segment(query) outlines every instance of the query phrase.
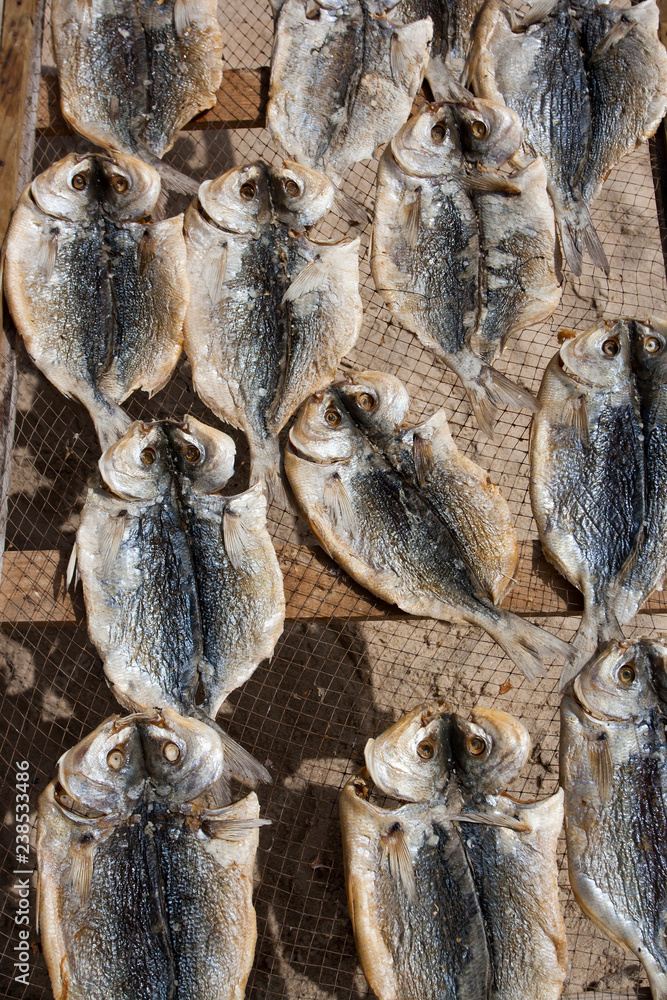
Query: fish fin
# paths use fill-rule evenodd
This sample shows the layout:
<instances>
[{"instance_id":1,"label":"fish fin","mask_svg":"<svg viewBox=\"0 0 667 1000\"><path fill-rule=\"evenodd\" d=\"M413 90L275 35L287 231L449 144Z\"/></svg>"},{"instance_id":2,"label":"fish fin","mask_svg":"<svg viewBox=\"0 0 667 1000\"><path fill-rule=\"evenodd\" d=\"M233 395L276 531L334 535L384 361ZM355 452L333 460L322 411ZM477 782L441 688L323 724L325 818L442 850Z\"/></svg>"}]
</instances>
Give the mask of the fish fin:
<instances>
[{"instance_id":1,"label":"fish fin","mask_svg":"<svg viewBox=\"0 0 667 1000\"><path fill-rule=\"evenodd\" d=\"M493 441L495 431L494 428L500 408L505 406L537 412L541 406L530 391L520 386L490 366L482 365L480 373L476 378L462 379L475 417L482 431Z\"/></svg>"},{"instance_id":2,"label":"fish fin","mask_svg":"<svg viewBox=\"0 0 667 1000\"><path fill-rule=\"evenodd\" d=\"M78 901L82 904L86 903L89 897L92 879L93 861L93 842L91 841L89 846L80 847L73 852L70 870L72 885L78 897Z\"/></svg>"},{"instance_id":3,"label":"fish fin","mask_svg":"<svg viewBox=\"0 0 667 1000\"><path fill-rule=\"evenodd\" d=\"M572 646L538 626L509 612L493 607L500 616L492 628L488 628L489 633L520 669L530 681L544 674L545 669L543 659L543 655L571 662L577 653Z\"/></svg>"},{"instance_id":4,"label":"fish fin","mask_svg":"<svg viewBox=\"0 0 667 1000\"><path fill-rule=\"evenodd\" d=\"M43 234L40 240L39 246L35 258L35 269L39 272L42 279L46 282L50 280L53 274L55 267L58 249L58 239L57 234L51 233L48 237Z\"/></svg>"},{"instance_id":5,"label":"fish fin","mask_svg":"<svg viewBox=\"0 0 667 1000\"><path fill-rule=\"evenodd\" d=\"M89 411L93 420L102 452L106 451L111 445L116 443L128 430L132 422L128 414L118 405L107 398L103 398L102 405L88 407Z\"/></svg>"},{"instance_id":6,"label":"fish fin","mask_svg":"<svg viewBox=\"0 0 667 1000\"><path fill-rule=\"evenodd\" d=\"M183 173L174 167L160 159L148 146L139 140L140 150L135 154L155 169L160 176L162 182L169 190L194 197L198 194L199 182Z\"/></svg>"},{"instance_id":7,"label":"fish fin","mask_svg":"<svg viewBox=\"0 0 667 1000\"><path fill-rule=\"evenodd\" d=\"M598 618L589 607L585 607L578 630L572 641L572 646L575 651L575 658L562 670L559 681L559 692L561 693L578 674L594 653L598 643Z\"/></svg>"},{"instance_id":8,"label":"fish fin","mask_svg":"<svg viewBox=\"0 0 667 1000\"><path fill-rule=\"evenodd\" d=\"M72 547L66 570L65 589L68 590L74 580L74 589L76 589L80 581L80 575L78 569L78 563L77 559L78 555L77 543L75 541Z\"/></svg>"},{"instance_id":9,"label":"fish fin","mask_svg":"<svg viewBox=\"0 0 667 1000\"><path fill-rule=\"evenodd\" d=\"M188 31L191 26L191 15L189 6L186 0L175 0L173 11L173 15L174 27L176 35L179 39Z\"/></svg>"},{"instance_id":10,"label":"fish fin","mask_svg":"<svg viewBox=\"0 0 667 1000\"><path fill-rule=\"evenodd\" d=\"M356 515L349 495L338 473L336 471L327 481L324 486L323 497L324 504L328 508L333 525L343 530L349 535L355 535L357 526Z\"/></svg>"},{"instance_id":11,"label":"fish fin","mask_svg":"<svg viewBox=\"0 0 667 1000\"><path fill-rule=\"evenodd\" d=\"M125 514L117 514L108 518L99 534L99 548L101 556L101 571L103 579L108 579L115 566L122 542L125 529Z\"/></svg>"},{"instance_id":12,"label":"fish fin","mask_svg":"<svg viewBox=\"0 0 667 1000\"><path fill-rule=\"evenodd\" d=\"M556 5L557 0L535 0L520 22L522 30L528 29L527 28L542 21L548 16Z\"/></svg>"},{"instance_id":13,"label":"fish fin","mask_svg":"<svg viewBox=\"0 0 667 1000\"><path fill-rule=\"evenodd\" d=\"M214 839L232 842L238 842L242 841L255 830L263 826L272 825L272 820L261 818L231 819L219 818L209 813L202 813L202 819L211 835Z\"/></svg>"},{"instance_id":14,"label":"fish fin","mask_svg":"<svg viewBox=\"0 0 667 1000\"><path fill-rule=\"evenodd\" d=\"M216 722L198 708L193 708L193 715L198 718L216 731L223 745L225 771L231 774L240 781L253 784L258 781L267 784L272 784L271 776L265 767L258 762L254 757L237 742Z\"/></svg>"},{"instance_id":15,"label":"fish fin","mask_svg":"<svg viewBox=\"0 0 667 1000\"><path fill-rule=\"evenodd\" d=\"M467 822L509 829L518 832L530 832L532 828L528 823L510 815L505 815L498 813L487 813L471 810L449 816L450 821L455 822Z\"/></svg>"},{"instance_id":16,"label":"fish fin","mask_svg":"<svg viewBox=\"0 0 667 1000\"><path fill-rule=\"evenodd\" d=\"M307 264L294 278L282 297L281 305L294 301L302 296L314 291L319 292L327 290L331 282L331 261L318 255Z\"/></svg>"},{"instance_id":17,"label":"fish fin","mask_svg":"<svg viewBox=\"0 0 667 1000\"><path fill-rule=\"evenodd\" d=\"M289 499L282 480L281 469L282 462L279 441L277 437L270 437L251 445L250 450L251 469L249 487L261 484L265 490L268 500L276 503L288 511L293 511L293 505Z\"/></svg>"},{"instance_id":18,"label":"fish fin","mask_svg":"<svg viewBox=\"0 0 667 1000\"><path fill-rule=\"evenodd\" d=\"M234 569L239 570L246 564L249 550L252 544L252 532L241 515L234 512L227 507L223 514L223 539L226 553Z\"/></svg>"},{"instance_id":19,"label":"fish fin","mask_svg":"<svg viewBox=\"0 0 667 1000\"><path fill-rule=\"evenodd\" d=\"M336 186L333 202L333 208L339 216L353 224L362 225L366 225L370 220L370 214L366 208L355 199L344 193Z\"/></svg>"},{"instance_id":20,"label":"fish fin","mask_svg":"<svg viewBox=\"0 0 667 1000\"><path fill-rule=\"evenodd\" d=\"M400 209L405 215L405 222L403 228L408 246L411 250L416 246L419 232L421 213L421 189L417 189L410 198L405 193L401 201Z\"/></svg>"},{"instance_id":21,"label":"fish fin","mask_svg":"<svg viewBox=\"0 0 667 1000\"><path fill-rule=\"evenodd\" d=\"M606 733L601 730L596 739L587 738L588 760L592 775L599 793L601 801L606 803L612 786L613 774L613 762Z\"/></svg>"},{"instance_id":22,"label":"fish fin","mask_svg":"<svg viewBox=\"0 0 667 1000\"><path fill-rule=\"evenodd\" d=\"M413 433L413 458L417 483L420 486L424 486L431 477L435 466L431 439L417 432Z\"/></svg>"},{"instance_id":23,"label":"fish fin","mask_svg":"<svg viewBox=\"0 0 667 1000\"><path fill-rule=\"evenodd\" d=\"M417 890L415 874L406 838L400 824L396 823L387 833L382 836L380 848L381 860L388 865L390 873L397 885L401 886L407 897L413 904L417 904Z\"/></svg>"},{"instance_id":24,"label":"fish fin","mask_svg":"<svg viewBox=\"0 0 667 1000\"><path fill-rule=\"evenodd\" d=\"M563 254L569 267L576 276L581 276L584 250L588 251L590 257L595 266L600 268L608 275L610 271L610 266L603 248L593 224L588 208L584 201L578 201L574 209L568 212L557 212L557 223Z\"/></svg>"},{"instance_id":25,"label":"fish fin","mask_svg":"<svg viewBox=\"0 0 667 1000\"><path fill-rule=\"evenodd\" d=\"M586 398L585 395L578 395L575 397L568 397L563 407L561 415L561 421L565 427L574 429L580 438L583 445L587 446L589 442L589 427Z\"/></svg>"},{"instance_id":26,"label":"fish fin","mask_svg":"<svg viewBox=\"0 0 667 1000\"><path fill-rule=\"evenodd\" d=\"M621 18L607 33L601 41L597 45L590 57L590 62L593 63L600 60L611 48L623 40L632 29L636 26L636 22L627 20Z\"/></svg>"},{"instance_id":27,"label":"fish fin","mask_svg":"<svg viewBox=\"0 0 667 1000\"><path fill-rule=\"evenodd\" d=\"M482 171L478 169L466 175L465 186L472 192L487 192L504 194L510 196L516 196L521 194L522 190L503 175L494 171Z\"/></svg>"},{"instance_id":28,"label":"fish fin","mask_svg":"<svg viewBox=\"0 0 667 1000\"><path fill-rule=\"evenodd\" d=\"M433 28L431 20L427 18L402 25L396 27L391 37L389 58L391 76L394 83L402 89L406 89L414 95L418 89L428 60L429 44L432 38ZM421 72L415 80L415 70L419 66Z\"/></svg>"},{"instance_id":29,"label":"fish fin","mask_svg":"<svg viewBox=\"0 0 667 1000\"><path fill-rule=\"evenodd\" d=\"M202 269L201 276L202 283L208 292L210 297L213 301L217 301L220 296L220 291L223 285L227 267L227 242L220 244L215 248L221 252L208 251L205 258Z\"/></svg>"}]
</instances>

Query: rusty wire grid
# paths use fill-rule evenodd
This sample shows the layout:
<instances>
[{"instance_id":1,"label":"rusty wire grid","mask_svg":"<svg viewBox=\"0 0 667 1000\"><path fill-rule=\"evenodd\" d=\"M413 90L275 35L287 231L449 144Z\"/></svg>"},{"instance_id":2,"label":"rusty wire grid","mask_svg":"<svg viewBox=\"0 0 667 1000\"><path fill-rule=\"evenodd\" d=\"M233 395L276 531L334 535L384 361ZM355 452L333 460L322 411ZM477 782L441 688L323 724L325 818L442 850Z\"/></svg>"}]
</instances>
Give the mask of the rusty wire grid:
<instances>
[{"instance_id":1,"label":"rusty wire grid","mask_svg":"<svg viewBox=\"0 0 667 1000\"><path fill-rule=\"evenodd\" d=\"M272 506L269 526L279 550L295 619L288 622L274 654L223 706L221 721L273 773L273 786L258 789L262 812L274 825L261 831L256 896L259 935L247 1000L356 1000L371 996L357 962L346 902L336 797L346 778L363 763L363 745L422 699L438 697L467 713L478 702L518 715L531 732L534 750L523 778L512 791L523 797L545 796L556 791L558 768L558 663L540 681L528 682L487 635L478 629L432 621L363 617L369 604L360 588L349 584L343 613L330 605L330 588L347 578L320 552L302 573L303 533L290 514ZM88 639L79 594L76 624L4 627L0 632L0 669L4 682L0 759L7 776L1 847L3 908L0 929L0 997L46 1000L53 995L36 942L34 892L31 901L31 940L34 944L29 987L14 981L15 924L13 790L15 761L28 760L34 792L30 799L33 831L37 796L53 776L57 758L118 708L106 686L97 654ZM556 332L561 327L583 329L600 317L667 313L666 284L648 151L645 145L614 170L591 214L612 266L609 279L586 264L581 280L566 276L562 302L550 321L525 331L511 343L497 367L535 392L546 365L557 349ZM21 353L7 542L10 551L58 550L63 568L74 540L87 479L94 469L100 451L86 410L61 396ZM341 368L375 368L400 376L410 392L415 422L444 407L459 447L485 468L505 492L522 542L537 537L528 499L528 414L509 410L499 419L499 445L486 441L473 424L462 387L409 332L394 324L373 284L368 263L368 233L362 235L361 285L366 319L358 343ZM612 944L582 915L568 887L562 844L560 877L571 964L565 997L645 997L646 981L635 958ZM265 128L214 129L184 132L165 159L200 180L257 158L279 160ZM252 70L269 64L273 22L268 3L250 7L236 0L220 10L227 70ZM216 426L222 426L193 393L188 363L183 360L167 386L150 400L138 393L126 405L134 418L174 417L188 412ZM91 147L77 136L37 138L32 173L37 174L66 153ZM372 208L376 161L353 167L344 183L344 191ZM232 430L239 451L235 475L225 492L234 493L247 485L248 458L242 435ZM534 598L535 619L566 640L575 634L577 618L538 617L542 608ZM627 633L657 635L667 629L667 616L641 615ZM331 215L319 229L324 238L348 236L350 227ZM45 76L52 72L47 7L42 57ZM166 214L184 210L184 198L171 198ZM530 577L521 583L528 601L533 597Z\"/></svg>"}]
</instances>

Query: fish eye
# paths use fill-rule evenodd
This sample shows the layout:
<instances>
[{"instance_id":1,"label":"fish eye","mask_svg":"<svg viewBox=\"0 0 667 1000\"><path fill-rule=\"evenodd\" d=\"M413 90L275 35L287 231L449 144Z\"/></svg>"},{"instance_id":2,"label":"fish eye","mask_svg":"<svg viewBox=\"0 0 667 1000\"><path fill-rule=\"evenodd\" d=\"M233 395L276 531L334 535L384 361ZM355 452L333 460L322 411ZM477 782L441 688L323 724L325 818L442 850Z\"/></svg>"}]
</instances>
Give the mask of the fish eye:
<instances>
[{"instance_id":1,"label":"fish eye","mask_svg":"<svg viewBox=\"0 0 667 1000\"><path fill-rule=\"evenodd\" d=\"M444 141L446 134L446 130L445 126L441 123L437 123L431 130L431 137L434 141L439 143Z\"/></svg>"},{"instance_id":2,"label":"fish eye","mask_svg":"<svg viewBox=\"0 0 667 1000\"><path fill-rule=\"evenodd\" d=\"M113 770L117 771L123 766L124 760L124 752L119 748L114 748L108 753L106 758L108 766Z\"/></svg>"},{"instance_id":3,"label":"fish eye","mask_svg":"<svg viewBox=\"0 0 667 1000\"><path fill-rule=\"evenodd\" d=\"M128 190L129 184L127 178L119 174L114 174L111 178L111 183L113 187L117 192L122 194Z\"/></svg>"},{"instance_id":4,"label":"fish eye","mask_svg":"<svg viewBox=\"0 0 667 1000\"><path fill-rule=\"evenodd\" d=\"M140 456L142 463L147 466L154 464L157 459L157 453L155 449L151 447L146 447L141 451Z\"/></svg>"},{"instance_id":5,"label":"fish eye","mask_svg":"<svg viewBox=\"0 0 667 1000\"><path fill-rule=\"evenodd\" d=\"M179 759L181 755L180 749L174 742L166 742L163 747L163 754L166 760L170 763L176 763Z\"/></svg>"},{"instance_id":6,"label":"fish eye","mask_svg":"<svg viewBox=\"0 0 667 1000\"><path fill-rule=\"evenodd\" d=\"M486 744L483 738L477 735L473 735L466 738L466 750L473 756L480 756L486 751Z\"/></svg>"},{"instance_id":7,"label":"fish eye","mask_svg":"<svg viewBox=\"0 0 667 1000\"><path fill-rule=\"evenodd\" d=\"M300 189L298 184L294 180L289 178L285 178L282 183L285 191L288 196L293 197L297 197L300 193Z\"/></svg>"},{"instance_id":8,"label":"fish eye","mask_svg":"<svg viewBox=\"0 0 667 1000\"><path fill-rule=\"evenodd\" d=\"M420 757L425 760L429 760L433 758L435 754L435 748L433 744L430 740L422 740L417 747L417 752Z\"/></svg>"},{"instance_id":9,"label":"fish eye","mask_svg":"<svg viewBox=\"0 0 667 1000\"><path fill-rule=\"evenodd\" d=\"M85 173L81 172L73 176L71 183L72 186L75 190L80 191L85 189L87 185L87 177Z\"/></svg>"},{"instance_id":10,"label":"fish eye","mask_svg":"<svg viewBox=\"0 0 667 1000\"><path fill-rule=\"evenodd\" d=\"M626 663L619 669L618 674L619 681L623 684L627 686L631 685L637 677L636 671L632 663Z\"/></svg>"},{"instance_id":11,"label":"fish eye","mask_svg":"<svg viewBox=\"0 0 667 1000\"><path fill-rule=\"evenodd\" d=\"M254 182L246 182L241 185L239 193L242 198L247 201L251 201L254 197L256 193L257 187Z\"/></svg>"},{"instance_id":12,"label":"fish eye","mask_svg":"<svg viewBox=\"0 0 667 1000\"><path fill-rule=\"evenodd\" d=\"M617 356L620 351L620 347L619 342L612 338L603 342L602 346L602 350L605 355L609 357L613 357Z\"/></svg>"},{"instance_id":13,"label":"fish eye","mask_svg":"<svg viewBox=\"0 0 667 1000\"><path fill-rule=\"evenodd\" d=\"M645 338L644 343L644 347L647 352L651 354L658 353L661 347L661 344L657 337L650 336Z\"/></svg>"},{"instance_id":14,"label":"fish eye","mask_svg":"<svg viewBox=\"0 0 667 1000\"><path fill-rule=\"evenodd\" d=\"M185 452L185 456L188 462L194 463L200 458L201 454L200 449L193 445L189 445Z\"/></svg>"},{"instance_id":15,"label":"fish eye","mask_svg":"<svg viewBox=\"0 0 667 1000\"><path fill-rule=\"evenodd\" d=\"M483 139L487 137L489 130L485 122L479 119L471 122L471 130L474 137L478 139Z\"/></svg>"},{"instance_id":16,"label":"fish eye","mask_svg":"<svg viewBox=\"0 0 667 1000\"><path fill-rule=\"evenodd\" d=\"M364 409L368 411L372 410L376 407L377 403L376 399L369 393L361 393L357 398L359 405Z\"/></svg>"},{"instance_id":17,"label":"fish eye","mask_svg":"<svg viewBox=\"0 0 667 1000\"><path fill-rule=\"evenodd\" d=\"M338 426L341 422L342 418L340 413L334 407L330 407L325 411L324 417L325 421L331 426Z\"/></svg>"}]
</instances>

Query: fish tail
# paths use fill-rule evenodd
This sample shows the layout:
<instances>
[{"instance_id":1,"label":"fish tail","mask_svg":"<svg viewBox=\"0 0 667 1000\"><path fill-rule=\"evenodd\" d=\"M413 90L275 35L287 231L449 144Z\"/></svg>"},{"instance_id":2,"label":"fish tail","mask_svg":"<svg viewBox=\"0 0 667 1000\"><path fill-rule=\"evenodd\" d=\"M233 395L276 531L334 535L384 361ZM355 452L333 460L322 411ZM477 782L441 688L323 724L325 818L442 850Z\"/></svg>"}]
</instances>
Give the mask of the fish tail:
<instances>
[{"instance_id":1,"label":"fish tail","mask_svg":"<svg viewBox=\"0 0 667 1000\"><path fill-rule=\"evenodd\" d=\"M96 406L89 405L88 408L94 423L100 445L103 452L118 441L128 430L132 422L130 416L117 404L111 400L104 398L96 402Z\"/></svg>"},{"instance_id":2,"label":"fish tail","mask_svg":"<svg viewBox=\"0 0 667 1000\"><path fill-rule=\"evenodd\" d=\"M140 144L140 148L134 153L155 169L159 173L162 183L171 191L195 197L200 186L198 181L188 176L169 164L164 162L159 158L144 144Z\"/></svg>"},{"instance_id":3,"label":"fish tail","mask_svg":"<svg viewBox=\"0 0 667 1000\"><path fill-rule=\"evenodd\" d=\"M287 510L292 510L292 505L287 495L282 476L282 459L279 441L277 437L269 437L250 445L250 460L251 464L250 479L250 487L260 483L267 494L267 499L274 502Z\"/></svg>"},{"instance_id":4,"label":"fish tail","mask_svg":"<svg viewBox=\"0 0 667 1000\"><path fill-rule=\"evenodd\" d=\"M230 774L241 782L253 784L257 782L272 784L272 779L270 774L260 762L236 741L214 720L198 707L192 707L191 714L215 730L220 738L223 746L224 758L224 774Z\"/></svg>"},{"instance_id":5,"label":"fish tail","mask_svg":"<svg viewBox=\"0 0 667 1000\"><path fill-rule=\"evenodd\" d=\"M578 630L572 641L572 645L575 650L575 657L562 671L559 682L559 691L562 692L567 686L579 673L583 667L595 653L599 643L599 635L601 627L599 609L597 605L590 606L587 602Z\"/></svg>"},{"instance_id":6,"label":"fish tail","mask_svg":"<svg viewBox=\"0 0 667 1000\"><path fill-rule=\"evenodd\" d=\"M492 629L485 624L485 628L494 639L521 670L530 681L544 674L545 668L543 657L562 659L571 662L575 654L574 649L567 643L538 626L509 612L504 612Z\"/></svg>"},{"instance_id":7,"label":"fish tail","mask_svg":"<svg viewBox=\"0 0 667 1000\"><path fill-rule=\"evenodd\" d=\"M519 409L528 409L535 413L539 408L539 404L531 392L511 380L489 365L482 364L479 373L476 377L462 379L475 417L480 428L490 439L494 439L495 427L500 409L506 406Z\"/></svg>"},{"instance_id":8,"label":"fish tail","mask_svg":"<svg viewBox=\"0 0 667 1000\"><path fill-rule=\"evenodd\" d=\"M570 210L561 209L557 214L559 232L563 254L572 272L577 276L581 276L584 251L587 251L594 265L600 268L608 275L610 271L610 265L592 221L588 207L583 200L577 202Z\"/></svg>"}]
</instances>

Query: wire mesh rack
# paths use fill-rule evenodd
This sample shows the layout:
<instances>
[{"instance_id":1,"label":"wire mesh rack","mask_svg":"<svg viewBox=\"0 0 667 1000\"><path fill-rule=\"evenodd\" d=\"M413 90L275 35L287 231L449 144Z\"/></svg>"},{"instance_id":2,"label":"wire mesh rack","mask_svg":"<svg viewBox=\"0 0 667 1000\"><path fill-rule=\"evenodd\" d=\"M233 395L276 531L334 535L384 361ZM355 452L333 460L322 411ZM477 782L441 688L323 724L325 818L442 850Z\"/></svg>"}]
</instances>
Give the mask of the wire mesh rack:
<instances>
[{"instance_id":1,"label":"wire mesh rack","mask_svg":"<svg viewBox=\"0 0 667 1000\"><path fill-rule=\"evenodd\" d=\"M437 696L465 713L478 703L507 710L527 724L534 742L530 762L514 793L527 798L554 793L558 775L558 664L541 680L529 683L481 630L402 616L360 590L318 548L303 546L302 528L289 513L271 506L268 521L285 574L289 621L273 655L223 706L223 724L273 773L273 784L259 789L262 814L274 824L261 832L255 897L259 935L247 1000L355 1000L372 995L358 966L346 902L336 797L347 777L362 764L364 743L421 700ZM4 683L0 760L7 777L0 848L3 902L0 929L0 997L47 1000L52 994L35 927L35 899L31 898L29 985L15 981L17 891L13 802L15 761L29 762L33 834L37 796L52 777L58 757L118 708L104 681L100 661L87 636L81 595L62 597L62 575L75 535L87 479L96 467L99 448L86 410L61 396L19 352L16 428L13 448L4 579L18 585L0 596L0 670ZM410 333L395 325L373 285L368 262L368 233L362 232L361 288L365 313L363 332L342 368L376 368L399 376L410 391L414 421L444 407L459 447L487 470L508 499L524 549L522 571L510 602L568 641L579 621L545 567L534 556L535 529L528 498L528 414L507 410L498 424L499 445L486 441L474 426L461 386ZM591 214L612 266L609 278L585 264L582 279L565 278L562 301L551 321L523 331L497 365L533 391L556 348L559 327L583 328L602 316L661 314L667 311L665 272L648 149L645 145L614 170ZM218 175L232 166L262 158L273 163L280 159L255 111L266 92L273 26L269 6L233 0L219 11L225 39L226 118L218 112L181 135L166 160L197 179ZM581 913L569 889L561 843L560 878L571 962L565 997L648 997L638 961L605 939ZM47 3L43 41L39 113L32 165L25 164L25 181L71 151L90 149L86 140L59 132ZM136 394L126 406L134 418L151 419L190 413L216 426L220 424L193 393L188 363L183 359L168 385L151 399ZM377 162L356 165L344 183L345 192L372 208ZM667 616L644 612L627 632L655 636L667 629ZM242 436L233 430L238 450L236 473L226 493L245 488L249 459ZM345 236L350 227L332 216L320 230L327 239ZM165 214L183 211L187 200L172 196Z\"/></svg>"}]
</instances>

